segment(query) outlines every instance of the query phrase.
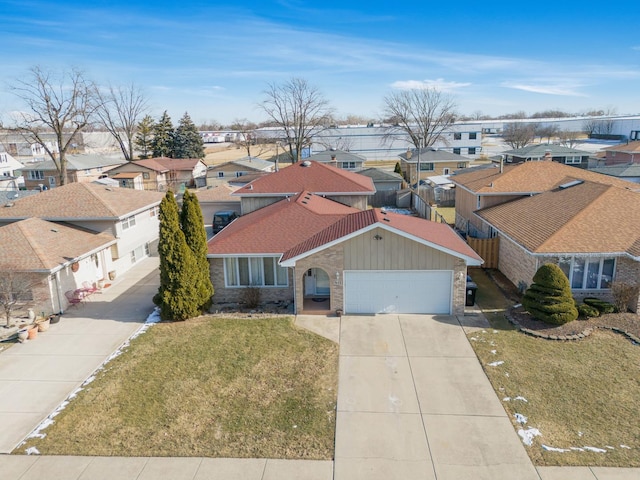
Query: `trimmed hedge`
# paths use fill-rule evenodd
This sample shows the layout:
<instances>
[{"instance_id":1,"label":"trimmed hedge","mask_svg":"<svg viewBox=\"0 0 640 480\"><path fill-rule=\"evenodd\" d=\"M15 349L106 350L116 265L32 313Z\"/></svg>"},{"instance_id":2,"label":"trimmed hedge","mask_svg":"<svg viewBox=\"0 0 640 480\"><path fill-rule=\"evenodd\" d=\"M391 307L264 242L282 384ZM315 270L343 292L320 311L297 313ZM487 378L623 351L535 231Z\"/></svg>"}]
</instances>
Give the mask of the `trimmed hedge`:
<instances>
[{"instance_id":1,"label":"trimmed hedge","mask_svg":"<svg viewBox=\"0 0 640 480\"><path fill-rule=\"evenodd\" d=\"M599 298L593 297L587 297L582 300L585 304L595 308L599 311L600 314L605 314L614 313L618 310L614 304L605 301Z\"/></svg>"},{"instance_id":2,"label":"trimmed hedge","mask_svg":"<svg viewBox=\"0 0 640 480\"><path fill-rule=\"evenodd\" d=\"M523 307L535 318L549 324L561 325L572 321L578 318L578 312L571 293L571 289L567 278L560 268L554 264L545 264L539 268L533 278L533 283L526 291L522 300Z\"/></svg>"},{"instance_id":3,"label":"trimmed hedge","mask_svg":"<svg viewBox=\"0 0 640 480\"><path fill-rule=\"evenodd\" d=\"M577 305L577 309L579 314L579 317L584 318L591 318L600 316L600 311L596 308L590 305L583 303Z\"/></svg>"}]
</instances>

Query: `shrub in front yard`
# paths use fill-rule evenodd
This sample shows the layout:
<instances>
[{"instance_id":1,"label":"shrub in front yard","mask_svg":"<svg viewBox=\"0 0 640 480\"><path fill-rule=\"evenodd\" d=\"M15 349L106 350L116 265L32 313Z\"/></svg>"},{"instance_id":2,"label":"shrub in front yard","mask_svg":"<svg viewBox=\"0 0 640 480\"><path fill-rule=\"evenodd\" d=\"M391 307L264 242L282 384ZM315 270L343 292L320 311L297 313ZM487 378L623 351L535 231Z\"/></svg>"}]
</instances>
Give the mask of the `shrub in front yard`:
<instances>
[{"instance_id":1,"label":"shrub in front yard","mask_svg":"<svg viewBox=\"0 0 640 480\"><path fill-rule=\"evenodd\" d=\"M598 309L590 305L583 303L581 303L576 306L579 314L579 317L587 319L588 318L598 317L600 313Z\"/></svg>"},{"instance_id":2,"label":"shrub in front yard","mask_svg":"<svg viewBox=\"0 0 640 480\"><path fill-rule=\"evenodd\" d=\"M607 314L616 312L617 309L615 305L598 298L592 297L585 297L583 300L584 303L591 306L595 308L602 314Z\"/></svg>"},{"instance_id":3,"label":"shrub in front yard","mask_svg":"<svg viewBox=\"0 0 640 480\"><path fill-rule=\"evenodd\" d=\"M256 308L260 305L261 301L261 290L256 286L249 286L243 289L241 296L241 302L248 308L252 309Z\"/></svg>"},{"instance_id":4,"label":"shrub in front yard","mask_svg":"<svg viewBox=\"0 0 640 480\"><path fill-rule=\"evenodd\" d=\"M628 309L628 305L638 294L639 286L623 282L616 281L611 284L611 293L614 299L614 302L619 312L625 313Z\"/></svg>"},{"instance_id":5,"label":"shrub in front yard","mask_svg":"<svg viewBox=\"0 0 640 480\"><path fill-rule=\"evenodd\" d=\"M533 278L533 283L526 291L522 300L523 307L535 318L549 324L561 325L577 319L578 313L571 292L569 281L560 268L554 264L545 264L539 268Z\"/></svg>"}]
</instances>

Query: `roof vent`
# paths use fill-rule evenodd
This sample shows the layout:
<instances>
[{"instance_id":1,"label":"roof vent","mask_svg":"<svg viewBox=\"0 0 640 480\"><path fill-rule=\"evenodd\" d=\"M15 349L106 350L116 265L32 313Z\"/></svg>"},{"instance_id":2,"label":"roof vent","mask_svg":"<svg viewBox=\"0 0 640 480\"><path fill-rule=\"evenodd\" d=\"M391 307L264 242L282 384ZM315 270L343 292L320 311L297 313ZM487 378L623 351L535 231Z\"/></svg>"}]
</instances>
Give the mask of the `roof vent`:
<instances>
[{"instance_id":1,"label":"roof vent","mask_svg":"<svg viewBox=\"0 0 640 480\"><path fill-rule=\"evenodd\" d=\"M14 203L12 202L8 202L10 203L7 203L3 206L8 207L13 207L14 205Z\"/></svg>"},{"instance_id":2,"label":"roof vent","mask_svg":"<svg viewBox=\"0 0 640 480\"><path fill-rule=\"evenodd\" d=\"M248 190L253 190L253 185L249 184L247 187Z\"/></svg>"},{"instance_id":3,"label":"roof vent","mask_svg":"<svg viewBox=\"0 0 640 480\"><path fill-rule=\"evenodd\" d=\"M559 186L560 189L566 189L583 183L583 180L574 180L569 182L568 182Z\"/></svg>"},{"instance_id":4,"label":"roof vent","mask_svg":"<svg viewBox=\"0 0 640 480\"><path fill-rule=\"evenodd\" d=\"M383 220L383 221L390 222L390 219L388 217L384 217Z\"/></svg>"},{"instance_id":5,"label":"roof vent","mask_svg":"<svg viewBox=\"0 0 640 480\"><path fill-rule=\"evenodd\" d=\"M386 215L387 212L385 208L384 207L380 209L380 213L384 215Z\"/></svg>"},{"instance_id":6,"label":"roof vent","mask_svg":"<svg viewBox=\"0 0 640 480\"><path fill-rule=\"evenodd\" d=\"M304 167L309 167L311 166L311 162L307 160L303 161L301 165Z\"/></svg>"}]
</instances>

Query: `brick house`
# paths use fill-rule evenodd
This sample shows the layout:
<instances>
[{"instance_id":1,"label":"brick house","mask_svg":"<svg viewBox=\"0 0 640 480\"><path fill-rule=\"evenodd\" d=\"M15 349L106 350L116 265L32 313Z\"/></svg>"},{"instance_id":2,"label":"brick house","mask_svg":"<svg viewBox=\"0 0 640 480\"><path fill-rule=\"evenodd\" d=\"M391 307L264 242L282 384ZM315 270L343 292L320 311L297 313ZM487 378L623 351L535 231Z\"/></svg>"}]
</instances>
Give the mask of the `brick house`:
<instances>
[{"instance_id":1,"label":"brick house","mask_svg":"<svg viewBox=\"0 0 640 480\"><path fill-rule=\"evenodd\" d=\"M260 289L262 301L292 303L297 314L313 311L313 301L326 302L326 310L333 312L340 310L348 313L425 313L460 314L464 312L467 265L481 265L482 259L447 225L376 209L360 210L307 191L304 191L246 214L231 223L208 242L212 281L215 288L213 304L241 303L246 287L256 286Z\"/></svg>"},{"instance_id":2,"label":"brick house","mask_svg":"<svg viewBox=\"0 0 640 480\"><path fill-rule=\"evenodd\" d=\"M427 177L435 175L447 175L459 170L468 168L473 159L461 155L457 152L451 152L427 147L419 150L413 149L399 155L402 172L405 179L411 184L416 184L417 180L418 162L420 165L420 179L423 180Z\"/></svg>"},{"instance_id":3,"label":"brick house","mask_svg":"<svg viewBox=\"0 0 640 480\"><path fill-rule=\"evenodd\" d=\"M487 229L487 225L474 215L475 211L518 199L531 196L554 189L563 184L576 180L582 180L625 188L638 189L639 185L624 180L550 161L535 161L503 166L495 165L474 168L454 174L450 178L455 185L456 228L466 234L474 237L485 238L492 236L492 232ZM556 207L552 211L560 209Z\"/></svg>"},{"instance_id":4,"label":"brick house","mask_svg":"<svg viewBox=\"0 0 640 480\"><path fill-rule=\"evenodd\" d=\"M548 160L575 167L583 168L588 168L590 152L580 150L555 144L532 144L521 148L502 152L505 157L505 163L520 163L534 161L544 161Z\"/></svg>"},{"instance_id":5,"label":"brick house","mask_svg":"<svg viewBox=\"0 0 640 480\"><path fill-rule=\"evenodd\" d=\"M640 164L640 140L638 140L618 145L607 147L601 150L596 156L599 166L603 165L607 166L616 165L629 165Z\"/></svg>"},{"instance_id":6,"label":"brick house","mask_svg":"<svg viewBox=\"0 0 640 480\"><path fill-rule=\"evenodd\" d=\"M499 239L499 258L498 269L515 285L522 289L530 285L537 268L546 263L558 264L568 277L575 297L600 296L611 301L611 283L617 281L640 285L640 192L604 182L569 179L566 183L541 193L481 209L472 214L486 226L481 230L491 230ZM637 295L629 304L630 310L640 313L640 300Z\"/></svg>"}]
</instances>

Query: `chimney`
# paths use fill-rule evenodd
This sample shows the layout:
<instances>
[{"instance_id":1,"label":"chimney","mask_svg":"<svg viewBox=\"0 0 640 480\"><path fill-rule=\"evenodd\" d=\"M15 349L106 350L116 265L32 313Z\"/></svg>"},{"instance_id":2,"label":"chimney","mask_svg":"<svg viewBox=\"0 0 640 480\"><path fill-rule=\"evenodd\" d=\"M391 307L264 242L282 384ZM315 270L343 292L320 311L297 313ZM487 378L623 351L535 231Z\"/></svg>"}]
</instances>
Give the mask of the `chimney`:
<instances>
[{"instance_id":1,"label":"chimney","mask_svg":"<svg viewBox=\"0 0 640 480\"><path fill-rule=\"evenodd\" d=\"M337 158L335 153L332 153L331 156L330 164L333 166L337 166Z\"/></svg>"},{"instance_id":2,"label":"chimney","mask_svg":"<svg viewBox=\"0 0 640 480\"><path fill-rule=\"evenodd\" d=\"M552 157L551 152L550 150L545 150L545 153L543 159L545 161L552 161Z\"/></svg>"},{"instance_id":3,"label":"chimney","mask_svg":"<svg viewBox=\"0 0 640 480\"><path fill-rule=\"evenodd\" d=\"M412 157L412 152L408 147L406 154L407 161L408 159L409 161Z\"/></svg>"}]
</instances>

